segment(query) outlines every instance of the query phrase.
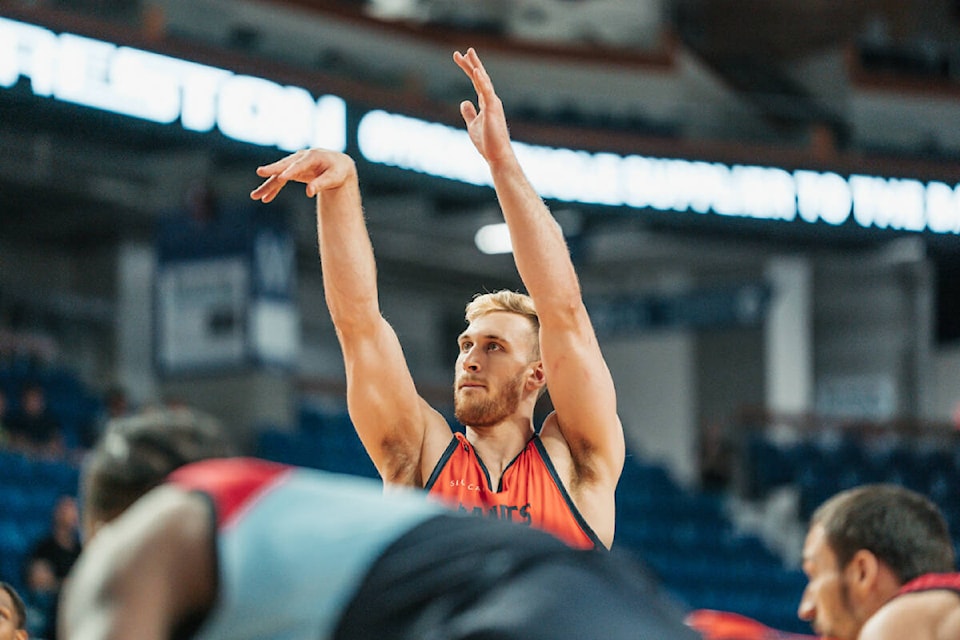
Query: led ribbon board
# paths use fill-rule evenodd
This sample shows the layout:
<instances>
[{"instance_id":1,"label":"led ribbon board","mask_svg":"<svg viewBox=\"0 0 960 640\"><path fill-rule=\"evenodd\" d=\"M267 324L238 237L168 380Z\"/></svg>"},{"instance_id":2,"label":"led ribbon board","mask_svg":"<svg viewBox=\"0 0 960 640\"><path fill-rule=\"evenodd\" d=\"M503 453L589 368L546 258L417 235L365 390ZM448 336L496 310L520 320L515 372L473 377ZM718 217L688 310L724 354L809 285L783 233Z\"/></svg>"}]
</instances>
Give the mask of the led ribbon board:
<instances>
[{"instance_id":1,"label":"led ribbon board","mask_svg":"<svg viewBox=\"0 0 960 640\"><path fill-rule=\"evenodd\" d=\"M23 78L29 78L31 90L36 95L163 124L179 123L186 131L207 132L217 129L225 136L243 142L291 151L314 146L343 150L346 146L346 105L341 97L326 95L315 99L305 88L281 85L266 79L235 73L231 71L68 33L57 33L42 27L0 18L0 87L11 88Z\"/></svg>"},{"instance_id":2,"label":"led ribbon board","mask_svg":"<svg viewBox=\"0 0 960 640\"><path fill-rule=\"evenodd\" d=\"M596 152L513 143L532 184L544 198L580 203L765 220L819 222L835 226L851 223L861 227L947 234L960 233L960 184L902 178L828 172ZM125 46L0 18L0 88L9 88L28 77L33 94L164 124L178 123L188 131L207 132L216 129L234 140L291 151L314 146L343 151L347 141L346 103L339 97L327 94L316 99L306 89ZM489 173L464 130L376 109L363 115L357 130L358 147L366 160L474 185L491 185Z\"/></svg>"},{"instance_id":3,"label":"led ribbon board","mask_svg":"<svg viewBox=\"0 0 960 640\"><path fill-rule=\"evenodd\" d=\"M960 184L866 175L842 176L836 173L678 159L671 159L547 147L514 142L515 150L531 182L542 197L563 201L766 220L821 222L835 226L851 222L861 227L950 234L960 233ZM359 123L358 140L361 153L370 161L477 185L492 185L491 177L464 130L380 110L367 113Z\"/></svg>"}]
</instances>

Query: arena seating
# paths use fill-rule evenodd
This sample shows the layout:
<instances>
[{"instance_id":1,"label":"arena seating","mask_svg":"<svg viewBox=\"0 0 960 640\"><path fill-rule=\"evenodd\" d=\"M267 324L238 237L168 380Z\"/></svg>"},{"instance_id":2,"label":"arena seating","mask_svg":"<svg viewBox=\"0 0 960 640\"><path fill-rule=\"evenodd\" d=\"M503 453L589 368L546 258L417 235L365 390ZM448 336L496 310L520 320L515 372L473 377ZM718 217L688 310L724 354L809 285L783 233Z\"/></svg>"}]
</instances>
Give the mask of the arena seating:
<instances>
[{"instance_id":1,"label":"arena seating","mask_svg":"<svg viewBox=\"0 0 960 640\"><path fill-rule=\"evenodd\" d=\"M60 495L78 495L79 464L71 458L60 460L32 459L18 452L0 448L0 579L18 586L22 585L21 571L24 555L33 543L48 531L54 504ZM52 366L42 366L25 359L13 359L0 367L0 386L7 397L9 414L17 410L19 390L25 381L39 382L46 393L48 411L61 423L68 448L74 449L86 429L95 423L101 407L97 394L87 388L73 372Z\"/></svg>"},{"instance_id":2,"label":"arena seating","mask_svg":"<svg viewBox=\"0 0 960 640\"><path fill-rule=\"evenodd\" d=\"M888 482L908 487L930 497L942 510L954 536L956 548L960 553L960 432L945 432L910 437L887 433L858 434L854 432L840 434L827 432L789 442L780 442L762 430L751 432L747 439L744 465L747 471L744 491L756 499L779 487L792 486L798 493L800 519L806 519L821 502L837 491L870 482Z\"/></svg>"},{"instance_id":3,"label":"arena seating","mask_svg":"<svg viewBox=\"0 0 960 640\"><path fill-rule=\"evenodd\" d=\"M31 545L48 531L53 507L59 497L63 495L77 496L78 490L79 469L76 464L65 461L32 460L18 453L0 449L0 534L0 579L18 587L22 586L22 563Z\"/></svg>"},{"instance_id":4,"label":"arena seating","mask_svg":"<svg viewBox=\"0 0 960 640\"><path fill-rule=\"evenodd\" d=\"M664 467L629 455L617 492L617 522L616 545L629 550L648 565L680 602L693 609L715 609L743 614L778 629L800 633L809 632L808 625L796 618L796 610L805 582L802 573L789 567L754 534L738 531L725 513L723 493L703 492L683 488L672 479Z\"/></svg>"}]
</instances>

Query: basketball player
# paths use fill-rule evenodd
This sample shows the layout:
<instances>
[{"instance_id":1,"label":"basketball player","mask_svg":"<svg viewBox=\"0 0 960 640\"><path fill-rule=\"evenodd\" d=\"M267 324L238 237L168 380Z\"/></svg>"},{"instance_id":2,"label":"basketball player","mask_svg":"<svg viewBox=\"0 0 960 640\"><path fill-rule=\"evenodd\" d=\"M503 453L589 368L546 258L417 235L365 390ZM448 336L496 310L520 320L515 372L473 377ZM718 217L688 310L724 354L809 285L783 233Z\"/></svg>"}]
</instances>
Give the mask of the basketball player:
<instances>
[{"instance_id":1,"label":"basketball player","mask_svg":"<svg viewBox=\"0 0 960 640\"><path fill-rule=\"evenodd\" d=\"M506 291L477 296L466 308L467 328L459 335L454 388L455 414L466 432L454 433L444 416L419 396L395 332L380 313L374 256L364 221L355 165L346 155L318 149L298 152L256 171L265 181L250 196L269 203L289 181L306 183L306 195L317 198L317 223L325 296L345 358L348 410L359 436L385 483L425 489L458 510L509 520L547 530L574 547L610 547L615 529L615 491L626 456L622 426L617 414L615 388L583 302L579 283L560 227L526 177L512 148L502 104L476 52L470 48L465 55L454 53L454 60L472 81L477 94L477 106L466 100L459 107L471 140L487 164L513 244L515 263L529 295ZM535 403L549 384L554 411L538 426L533 421Z\"/></svg>"},{"instance_id":2,"label":"basketball player","mask_svg":"<svg viewBox=\"0 0 960 640\"><path fill-rule=\"evenodd\" d=\"M803 551L803 568L809 579L798 609L799 618L810 621L816 634L840 640L960 640L960 574L956 573L954 550L945 520L935 505L924 496L895 485L866 485L840 493L827 501L813 515Z\"/></svg>"}]
</instances>

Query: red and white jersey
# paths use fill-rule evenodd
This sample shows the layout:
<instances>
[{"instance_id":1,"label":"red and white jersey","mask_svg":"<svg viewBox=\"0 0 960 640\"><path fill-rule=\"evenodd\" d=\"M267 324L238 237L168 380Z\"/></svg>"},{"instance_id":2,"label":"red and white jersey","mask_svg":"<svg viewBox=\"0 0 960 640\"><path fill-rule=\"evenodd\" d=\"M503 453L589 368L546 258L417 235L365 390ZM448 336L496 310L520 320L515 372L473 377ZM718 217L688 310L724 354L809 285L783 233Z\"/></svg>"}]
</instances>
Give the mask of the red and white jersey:
<instances>
[{"instance_id":1,"label":"red and white jersey","mask_svg":"<svg viewBox=\"0 0 960 640\"><path fill-rule=\"evenodd\" d=\"M930 573L918 577L910 581L901 587L897 595L927 591L940 590L948 590L960 594L960 573Z\"/></svg>"},{"instance_id":2,"label":"red and white jersey","mask_svg":"<svg viewBox=\"0 0 960 640\"><path fill-rule=\"evenodd\" d=\"M263 638L282 638L288 640L320 640L332 637L339 619L370 567L390 544L419 524L445 511L416 491L382 500L382 484L374 480L340 475L249 458L211 459L183 466L168 476L168 484L205 495L211 504L219 585L216 603L192 637L196 640L259 640Z\"/></svg>"}]
</instances>

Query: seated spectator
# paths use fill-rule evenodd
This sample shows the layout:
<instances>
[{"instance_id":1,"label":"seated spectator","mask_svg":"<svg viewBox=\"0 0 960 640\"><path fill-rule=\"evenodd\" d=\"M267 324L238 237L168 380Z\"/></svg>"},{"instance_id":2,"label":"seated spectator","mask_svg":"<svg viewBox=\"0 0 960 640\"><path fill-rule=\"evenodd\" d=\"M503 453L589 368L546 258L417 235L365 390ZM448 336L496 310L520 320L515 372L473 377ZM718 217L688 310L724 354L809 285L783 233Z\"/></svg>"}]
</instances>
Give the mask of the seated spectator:
<instances>
[{"instance_id":1,"label":"seated spectator","mask_svg":"<svg viewBox=\"0 0 960 640\"><path fill-rule=\"evenodd\" d=\"M704 429L701 434L698 452L699 456L700 484L703 490L709 492L720 492L726 490L731 482L734 462L734 449L733 444L721 425L716 423L710 423Z\"/></svg>"},{"instance_id":2,"label":"seated spectator","mask_svg":"<svg viewBox=\"0 0 960 640\"><path fill-rule=\"evenodd\" d=\"M46 395L42 385L29 381L22 388L19 412L10 419L7 426L11 447L32 455L38 455L44 457L62 457L64 450L64 442L60 423L47 411Z\"/></svg>"},{"instance_id":3,"label":"seated spectator","mask_svg":"<svg viewBox=\"0 0 960 640\"><path fill-rule=\"evenodd\" d=\"M43 558L37 557L28 560L24 573L24 582L25 588L22 595L24 603L26 620L25 627L31 640L54 640L56 630L56 608L59 591L59 582L54 574L53 566L49 561Z\"/></svg>"},{"instance_id":4,"label":"seated spectator","mask_svg":"<svg viewBox=\"0 0 960 640\"><path fill-rule=\"evenodd\" d=\"M26 589L23 595L27 606L28 618L28 628L31 638L43 638L47 640L56 640L57 606L60 589L81 552L79 532L79 510L75 499L67 494L59 498L52 512L50 530L47 535L37 541L30 551L24 569L24 582Z\"/></svg>"},{"instance_id":5,"label":"seated spectator","mask_svg":"<svg viewBox=\"0 0 960 640\"><path fill-rule=\"evenodd\" d=\"M76 501L72 496L64 495L59 498L52 512L50 531L34 545L29 555L30 560L42 559L49 563L56 581L57 590L68 574L81 551L79 535L79 514Z\"/></svg>"},{"instance_id":6,"label":"seated spectator","mask_svg":"<svg viewBox=\"0 0 960 640\"><path fill-rule=\"evenodd\" d=\"M131 410L129 398L126 389L118 384L107 389L103 398L103 407L98 416L85 427L81 435L80 444L83 449L89 449L96 443L108 422L113 419L129 415Z\"/></svg>"}]
</instances>

